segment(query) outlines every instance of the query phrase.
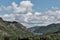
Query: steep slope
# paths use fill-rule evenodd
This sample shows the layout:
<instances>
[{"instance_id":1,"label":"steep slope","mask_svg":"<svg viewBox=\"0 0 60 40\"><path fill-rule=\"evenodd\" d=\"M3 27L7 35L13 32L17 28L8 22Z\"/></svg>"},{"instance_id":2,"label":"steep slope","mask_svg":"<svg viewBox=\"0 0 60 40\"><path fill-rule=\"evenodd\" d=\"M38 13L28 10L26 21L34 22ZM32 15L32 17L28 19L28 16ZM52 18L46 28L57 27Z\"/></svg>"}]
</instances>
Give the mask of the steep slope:
<instances>
[{"instance_id":1,"label":"steep slope","mask_svg":"<svg viewBox=\"0 0 60 40\"><path fill-rule=\"evenodd\" d=\"M0 18L0 35L1 35L0 37L3 36L2 38L5 36L9 36L9 37L14 36L14 37L20 37L20 38L23 38L23 37L29 37L33 35L27 29L27 28L21 24L15 21L12 22L6 21L3 20L2 18ZM0 38L0 39L2 39Z\"/></svg>"},{"instance_id":2,"label":"steep slope","mask_svg":"<svg viewBox=\"0 0 60 40\"><path fill-rule=\"evenodd\" d=\"M29 28L30 31L36 34L41 34L52 33L59 31L60 31L60 23L56 24L51 24L47 26L37 26Z\"/></svg>"}]
</instances>

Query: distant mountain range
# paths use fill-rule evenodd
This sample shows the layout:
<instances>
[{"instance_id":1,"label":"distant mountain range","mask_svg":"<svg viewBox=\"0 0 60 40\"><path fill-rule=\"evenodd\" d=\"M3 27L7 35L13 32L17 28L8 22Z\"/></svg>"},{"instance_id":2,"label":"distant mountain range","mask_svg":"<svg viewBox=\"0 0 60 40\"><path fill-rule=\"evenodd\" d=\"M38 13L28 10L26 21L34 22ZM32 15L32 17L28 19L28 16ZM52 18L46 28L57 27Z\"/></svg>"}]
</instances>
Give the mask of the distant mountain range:
<instances>
[{"instance_id":1,"label":"distant mountain range","mask_svg":"<svg viewBox=\"0 0 60 40\"><path fill-rule=\"evenodd\" d=\"M0 37L2 37L3 38L5 36L12 37L12 36L16 37L20 37L20 38L32 36L32 33L29 32L26 27L19 23L15 21L11 22L7 21L4 21L1 17L0 19ZM0 38L0 39L1 39L2 38Z\"/></svg>"},{"instance_id":2,"label":"distant mountain range","mask_svg":"<svg viewBox=\"0 0 60 40\"><path fill-rule=\"evenodd\" d=\"M54 24L54 23L47 26L37 26L29 28L28 27L29 31L30 31L35 34L45 34L56 33L60 32L60 23Z\"/></svg>"}]
</instances>

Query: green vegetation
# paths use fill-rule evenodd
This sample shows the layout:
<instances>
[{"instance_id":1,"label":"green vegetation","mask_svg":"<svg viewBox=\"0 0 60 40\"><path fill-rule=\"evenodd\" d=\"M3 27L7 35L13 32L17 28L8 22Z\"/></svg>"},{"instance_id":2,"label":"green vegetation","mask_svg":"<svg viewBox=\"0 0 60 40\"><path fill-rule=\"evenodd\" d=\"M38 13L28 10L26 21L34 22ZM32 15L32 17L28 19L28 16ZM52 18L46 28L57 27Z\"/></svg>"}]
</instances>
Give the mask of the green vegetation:
<instances>
[{"instance_id":1,"label":"green vegetation","mask_svg":"<svg viewBox=\"0 0 60 40\"><path fill-rule=\"evenodd\" d=\"M47 34L38 36L30 37L25 38L25 37L22 38L14 36L9 36L11 37L5 36L0 36L2 38L0 40L60 40L60 33L58 34Z\"/></svg>"}]
</instances>

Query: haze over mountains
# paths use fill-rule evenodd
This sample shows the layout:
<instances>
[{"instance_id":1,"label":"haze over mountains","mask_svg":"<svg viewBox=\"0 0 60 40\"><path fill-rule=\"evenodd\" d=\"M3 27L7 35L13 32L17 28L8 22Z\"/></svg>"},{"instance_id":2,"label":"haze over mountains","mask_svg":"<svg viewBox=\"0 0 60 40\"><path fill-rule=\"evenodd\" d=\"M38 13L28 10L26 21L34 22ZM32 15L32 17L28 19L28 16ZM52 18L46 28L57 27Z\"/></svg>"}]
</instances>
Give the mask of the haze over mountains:
<instances>
[{"instance_id":1,"label":"haze over mountains","mask_svg":"<svg viewBox=\"0 0 60 40\"><path fill-rule=\"evenodd\" d=\"M60 30L60 23L54 24L54 23L47 26L37 26L29 28L28 28L32 33L39 34L48 34L56 32L59 32Z\"/></svg>"}]
</instances>

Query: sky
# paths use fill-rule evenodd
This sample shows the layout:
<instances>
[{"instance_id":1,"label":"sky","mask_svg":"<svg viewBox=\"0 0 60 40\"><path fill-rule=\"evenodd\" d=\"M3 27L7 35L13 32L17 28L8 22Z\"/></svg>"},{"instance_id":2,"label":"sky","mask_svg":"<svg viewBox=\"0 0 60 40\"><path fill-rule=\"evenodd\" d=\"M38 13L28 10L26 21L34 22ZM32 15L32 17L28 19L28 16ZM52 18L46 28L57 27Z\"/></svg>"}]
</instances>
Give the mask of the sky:
<instances>
[{"instance_id":1,"label":"sky","mask_svg":"<svg viewBox=\"0 0 60 40\"><path fill-rule=\"evenodd\" d=\"M16 21L27 27L27 28L37 26L46 26L53 23L60 23L60 0L0 0L0 17L4 18L3 19L3 20L10 21Z\"/></svg>"}]
</instances>

